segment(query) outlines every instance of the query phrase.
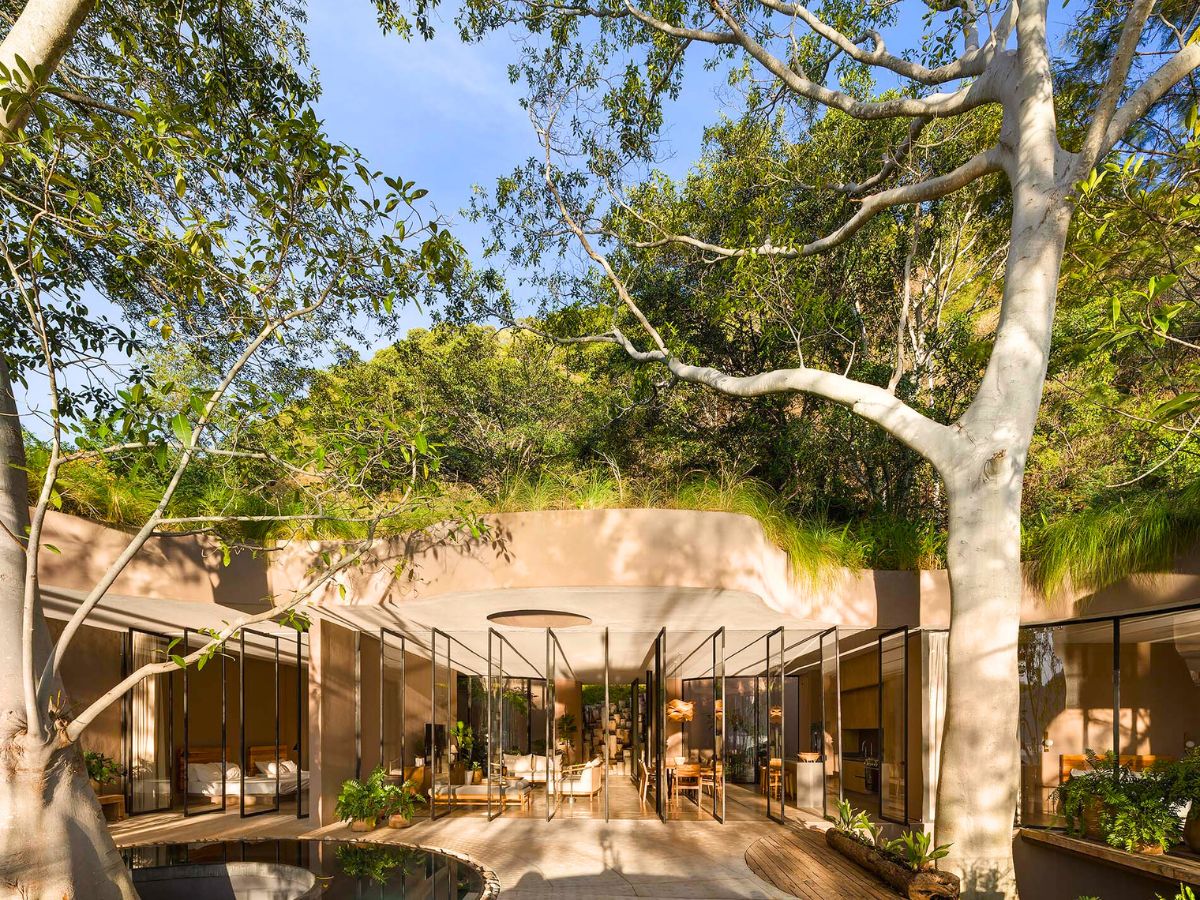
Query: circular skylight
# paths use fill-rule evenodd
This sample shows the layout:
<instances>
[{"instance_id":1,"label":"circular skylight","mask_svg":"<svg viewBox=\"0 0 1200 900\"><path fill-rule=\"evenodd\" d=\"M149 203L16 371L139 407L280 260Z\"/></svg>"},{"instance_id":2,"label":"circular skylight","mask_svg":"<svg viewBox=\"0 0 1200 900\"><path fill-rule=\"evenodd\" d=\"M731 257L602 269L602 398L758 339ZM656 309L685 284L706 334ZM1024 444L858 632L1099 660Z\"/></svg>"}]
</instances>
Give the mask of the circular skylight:
<instances>
[{"instance_id":1,"label":"circular skylight","mask_svg":"<svg viewBox=\"0 0 1200 900\"><path fill-rule=\"evenodd\" d=\"M550 610L527 609L498 612L488 615L487 619L493 623L506 626L541 629L550 628L566 628L591 624L591 619L583 615L569 612Z\"/></svg>"}]
</instances>

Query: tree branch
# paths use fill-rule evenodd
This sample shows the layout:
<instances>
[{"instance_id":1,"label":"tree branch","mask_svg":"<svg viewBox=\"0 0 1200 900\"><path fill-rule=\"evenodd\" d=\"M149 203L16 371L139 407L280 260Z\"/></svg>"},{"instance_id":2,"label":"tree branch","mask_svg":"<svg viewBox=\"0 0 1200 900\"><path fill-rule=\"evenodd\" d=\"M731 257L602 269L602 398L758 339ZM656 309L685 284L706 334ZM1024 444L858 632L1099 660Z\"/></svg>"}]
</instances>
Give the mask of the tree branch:
<instances>
[{"instance_id":1,"label":"tree branch","mask_svg":"<svg viewBox=\"0 0 1200 900\"><path fill-rule=\"evenodd\" d=\"M831 249L845 242L880 212L895 206L925 202L943 197L985 176L1003 171L1005 156L1001 147L997 145L979 153L952 171L917 183L897 187L865 197L861 206L854 216L833 232L801 246L784 247L776 246L769 241L753 248L728 248L685 235L671 235L649 242L632 242L632 246L642 249L651 249L672 244L683 244L725 258L738 258L754 256L768 256L789 259L802 258Z\"/></svg>"},{"instance_id":2,"label":"tree branch","mask_svg":"<svg viewBox=\"0 0 1200 900\"><path fill-rule=\"evenodd\" d=\"M992 86L991 67L984 67L979 77L953 93L940 93L922 97L902 97L879 101L860 101L848 95L812 81L795 70L770 52L741 28L731 14L716 0L709 0L710 4L742 48L793 92L828 107L837 109L857 119L868 120L915 116L942 117L956 115L995 100Z\"/></svg>"},{"instance_id":3,"label":"tree branch","mask_svg":"<svg viewBox=\"0 0 1200 900\"><path fill-rule=\"evenodd\" d=\"M926 85L936 85L982 74L990 58L989 53L998 37L994 32L985 48L969 49L963 56L948 64L931 69L920 64L888 53L883 37L873 29L856 41L829 25L803 5L782 0L758 0L762 5L774 11L801 19L812 31L836 46L856 61L881 68ZM867 50L858 45L869 38L874 48Z\"/></svg>"},{"instance_id":4,"label":"tree branch","mask_svg":"<svg viewBox=\"0 0 1200 900\"><path fill-rule=\"evenodd\" d=\"M1200 65L1200 42L1193 42L1177 52L1147 79L1112 116L1089 169L1095 166L1166 93Z\"/></svg>"},{"instance_id":5,"label":"tree branch","mask_svg":"<svg viewBox=\"0 0 1200 900\"><path fill-rule=\"evenodd\" d=\"M1118 104L1122 95L1144 26L1154 5L1154 0L1135 0L1126 17L1117 49L1080 152L1077 177L1081 177L1095 166Z\"/></svg>"}]
</instances>

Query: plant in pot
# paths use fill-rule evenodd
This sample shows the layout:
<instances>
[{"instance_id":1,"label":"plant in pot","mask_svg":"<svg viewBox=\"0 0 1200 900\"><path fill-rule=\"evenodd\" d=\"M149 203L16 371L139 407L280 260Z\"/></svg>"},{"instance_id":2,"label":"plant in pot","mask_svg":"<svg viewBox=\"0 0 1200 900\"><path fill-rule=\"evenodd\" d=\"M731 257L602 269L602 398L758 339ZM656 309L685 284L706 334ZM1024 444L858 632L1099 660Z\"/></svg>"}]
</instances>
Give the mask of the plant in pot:
<instances>
[{"instance_id":1,"label":"plant in pot","mask_svg":"<svg viewBox=\"0 0 1200 900\"><path fill-rule=\"evenodd\" d=\"M1107 844L1132 852L1155 855L1162 854L1181 839L1181 825L1179 815L1173 807L1170 796L1173 782L1165 769L1153 769L1135 776L1114 782L1105 797L1105 805L1100 817Z\"/></svg>"},{"instance_id":2,"label":"plant in pot","mask_svg":"<svg viewBox=\"0 0 1200 900\"><path fill-rule=\"evenodd\" d=\"M97 794L101 793L105 785L113 783L124 775L124 768L112 758L102 753L94 751L88 751L83 754L85 766L91 785Z\"/></svg>"},{"instance_id":3,"label":"plant in pot","mask_svg":"<svg viewBox=\"0 0 1200 900\"><path fill-rule=\"evenodd\" d=\"M411 826L418 804L425 802L419 793L419 784L412 778L399 785L393 784L384 784L383 789L385 797L384 804L384 813L387 817L387 825L392 828L405 828Z\"/></svg>"},{"instance_id":4,"label":"plant in pot","mask_svg":"<svg viewBox=\"0 0 1200 900\"><path fill-rule=\"evenodd\" d=\"M1111 751L1100 757L1091 751L1086 751L1090 770L1073 775L1054 790L1052 796L1065 819L1067 833L1102 841L1106 839L1106 831L1103 814L1121 791L1122 785L1136 777L1127 768L1120 765L1116 756Z\"/></svg>"},{"instance_id":5,"label":"plant in pot","mask_svg":"<svg viewBox=\"0 0 1200 900\"><path fill-rule=\"evenodd\" d=\"M482 767L479 761L477 760L472 762L470 773L470 784L482 784Z\"/></svg>"},{"instance_id":6,"label":"plant in pot","mask_svg":"<svg viewBox=\"0 0 1200 900\"><path fill-rule=\"evenodd\" d=\"M340 820L351 823L351 830L357 832L371 831L376 827L379 818L387 812L388 795L385 770L381 767L376 769L364 780L350 779L344 781L335 804L335 813Z\"/></svg>"},{"instance_id":7,"label":"plant in pot","mask_svg":"<svg viewBox=\"0 0 1200 900\"><path fill-rule=\"evenodd\" d=\"M453 777L451 783L464 783L467 764L471 757L471 752L475 742L473 728L459 720L449 734L454 743L456 750L455 760L452 764L451 769Z\"/></svg>"},{"instance_id":8,"label":"plant in pot","mask_svg":"<svg viewBox=\"0 0 1200 900\"><path fill-rule=\"evenodd\" d=\"M1179 761L1157 764L1154 769L1161 773L1166 785L1168 801L1185 819L1182 831L1183 840L1191 851L1200 854L1200 747L1191 747Z\"/></svg>"}]
</instances>

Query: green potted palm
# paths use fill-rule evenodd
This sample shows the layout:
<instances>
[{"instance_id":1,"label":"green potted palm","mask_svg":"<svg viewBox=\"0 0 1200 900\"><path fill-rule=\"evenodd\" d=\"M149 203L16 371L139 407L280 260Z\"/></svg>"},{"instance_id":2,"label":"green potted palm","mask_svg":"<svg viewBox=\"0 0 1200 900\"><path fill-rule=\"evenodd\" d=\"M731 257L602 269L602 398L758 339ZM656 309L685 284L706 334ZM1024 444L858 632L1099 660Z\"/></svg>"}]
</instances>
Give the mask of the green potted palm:
<instances>
[{"instance_id":1,"label":"green potted palm","mask_svg":"<svg viewBox=\"0 0 1200 900\"><path fill-rule=\"evenodd\" d=\"M364 780L350 779L344 781L335 804L335 814L343 821L350 823L352 832L365 832L373 830L377 825L379 818L387 813L389 798L386 782L386 771L381 767L376 769Z\"/></svg>"},{"instance_id":2,"label":"green potted palm","mask_svg":"<svg viewBox=\"0 0 1200 900\"><path fill-rule=\"evenodd\" d=\"M385 812L388 826L392 828L405 828L411 825L416 812L417 805L424 802L419 793L419 785L417 781L410 779L399 785L393 784L385 784L383 789L385 797Z\"/></svg>"}]
</instances>

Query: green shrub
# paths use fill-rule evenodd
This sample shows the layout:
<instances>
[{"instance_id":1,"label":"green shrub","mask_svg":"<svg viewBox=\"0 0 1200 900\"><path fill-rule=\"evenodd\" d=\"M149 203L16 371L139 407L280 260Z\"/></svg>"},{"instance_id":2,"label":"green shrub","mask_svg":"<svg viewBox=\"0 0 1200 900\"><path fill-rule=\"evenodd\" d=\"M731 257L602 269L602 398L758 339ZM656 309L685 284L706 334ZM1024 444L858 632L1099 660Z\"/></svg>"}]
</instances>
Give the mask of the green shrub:
<instances>
[{"instance_id":1,"label":"green shrub","mask_svg":"<svg viewBox=\"0 0 1200 900\"><path fill-rule=\"evenodd\" d=\"M83 755L85 765L89 779L102 785L114 782L124 775L125 769L112 758L102 753L87 750Z\"/></svg>"},{"instance_id":2,"label":"green shrub","mask_svg":"<svg viewBox=\"0 0 1200 900\"><path fill-rule=\"evenodd\" d=\"M402 785L388 784L383 784L384 802L384 807L381 815L400 815L410 820L414 817L418 805L425 802L419 793L419 785L417 781L410 779L405 781Z\"/></svg>"},{"instance_id":3,"label":"green shrub","mask_svg":"<svg viewBox=\"0 0 1200 900\"><path fill-rule=\"evenodd\" d=\"M387 812L390 799L388 788L385 782L387 772L381 767L375 769L365 780L351 779L344 781L335 804L335 814L343 821L369 820L376 821Z\"/></svg>"}]
</instances>

